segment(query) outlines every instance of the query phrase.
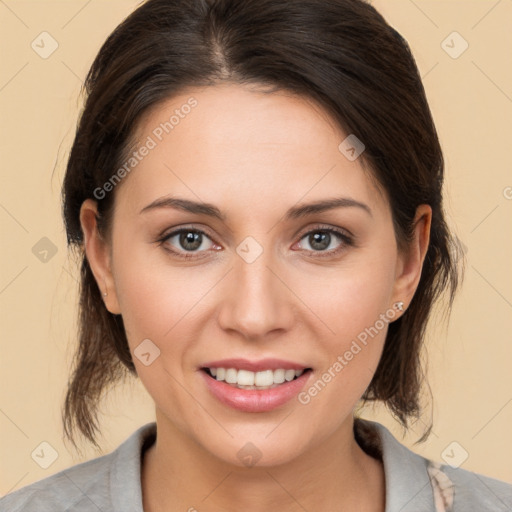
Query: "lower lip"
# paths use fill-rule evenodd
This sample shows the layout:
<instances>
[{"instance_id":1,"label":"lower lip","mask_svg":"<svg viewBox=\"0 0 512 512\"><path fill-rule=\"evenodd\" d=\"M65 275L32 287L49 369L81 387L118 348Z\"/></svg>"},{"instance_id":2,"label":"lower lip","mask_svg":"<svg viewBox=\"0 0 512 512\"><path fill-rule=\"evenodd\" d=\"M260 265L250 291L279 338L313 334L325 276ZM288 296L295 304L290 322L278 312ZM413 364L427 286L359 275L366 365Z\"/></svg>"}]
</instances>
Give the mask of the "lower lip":
<instances>
[{"instance_id":1,"label":"lower lip","mask_svg":"<svg viewBox=\"0 0 512 512\"><path fill-rule=\"evenodd\" d=\"M247 412L266 412L274 409L286 403L299 393L309 378L312 371L310 370L306 371L300 376L292 381L286 382L274 388L262 390L244 390L227 384L223 381L218 381L207 374L204 370L200 371L211 393L222 403L240 411Z\"/></svg>"}]
</instances>

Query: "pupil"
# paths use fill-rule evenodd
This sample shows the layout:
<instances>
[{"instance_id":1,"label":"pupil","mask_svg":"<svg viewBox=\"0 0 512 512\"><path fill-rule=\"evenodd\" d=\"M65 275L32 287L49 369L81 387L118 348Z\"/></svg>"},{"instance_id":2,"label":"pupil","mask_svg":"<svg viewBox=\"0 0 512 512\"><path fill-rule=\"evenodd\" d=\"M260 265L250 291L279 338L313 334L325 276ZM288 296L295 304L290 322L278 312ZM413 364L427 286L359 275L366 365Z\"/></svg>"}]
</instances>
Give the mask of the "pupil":
<instances>
[{"instance_id":1,"label":"pupil","mask_svg":"<svg viewBox=\"0 0 512 512\"><path fill-rule=\"evenodd\" d=\"M324 249L328 247L330 242L330 233L322 232L318 232L310 236L310 243L313 248L322 249Z\"/></svg>"},{"instance_id":2,"label":"pupil","mask_svg":"<svg viewBox=\"0 0 512 512\"><path fill-rule=\"evenodd\" d=\"M201 235L200 233L190 232L185 232L180 235L180 242L183 248L191 250L196 249L200 247L201 243L200 237Z\"/></svg>"}]
</instances>

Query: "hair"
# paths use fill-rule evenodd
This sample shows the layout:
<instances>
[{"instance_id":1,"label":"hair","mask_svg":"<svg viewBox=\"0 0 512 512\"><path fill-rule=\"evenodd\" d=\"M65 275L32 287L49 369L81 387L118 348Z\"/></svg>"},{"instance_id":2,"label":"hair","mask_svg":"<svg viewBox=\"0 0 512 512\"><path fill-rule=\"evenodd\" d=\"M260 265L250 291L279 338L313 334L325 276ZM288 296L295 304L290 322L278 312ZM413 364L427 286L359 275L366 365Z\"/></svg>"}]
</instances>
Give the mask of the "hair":
<instances>
[{"instance_id":1,"label":"hair","mask_svg":"<svg viewBox=\"0 0 512 512\"><path fill-rule=\"evenodd\" d=\"M448 311L451 307L461 277L458 273L460 246L445 222L442 203L444 164L442 151L418 70L406 40L369 4L360 0L148 0L136 9L109 36L93 62L84 85L85 101L67 164L62 193L64 219L69 247L75 249L81 265L78 341L62 413L64 434L77 447L74 435L76 429L97 448L98 406L105 388L136 372L121 316L107 311L85 254L79 215L82 203L88 198L97 199L93 192L108 181L125 160L142 116L188 87L213 86L224 83L264 85L312 100L322 107L346 134L353 134L366 145L360 161L385 192L390 205L398 248L405 251L413 238L415 210L422 203L432 207L430 240L417 290L405 313L389 325L380 363L362 400L383 402L404 427L421 412L419 398L423 380L420 354L425 336L425 328L434 303L443 292L449 290ZM116 197L115 190L98 200L98 233L108 239Z\"/></svg>"}]
</instances>

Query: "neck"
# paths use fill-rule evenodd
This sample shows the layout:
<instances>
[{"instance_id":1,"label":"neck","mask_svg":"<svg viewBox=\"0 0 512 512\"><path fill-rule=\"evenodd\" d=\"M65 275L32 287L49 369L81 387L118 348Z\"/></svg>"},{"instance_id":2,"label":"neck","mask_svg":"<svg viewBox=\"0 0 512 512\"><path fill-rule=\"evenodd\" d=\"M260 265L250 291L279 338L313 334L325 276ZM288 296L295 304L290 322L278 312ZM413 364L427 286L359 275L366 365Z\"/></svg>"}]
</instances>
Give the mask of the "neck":
<instances>
[{"instance_id":1,"label":"neck","mask_svg":"<svg viewBox=\"0 0 512 512\"><path fill-rule=\"evenodd\" d=\"M249 512L276 509L286 512L300 510L357 510L371 512L384 512L385 488L382 464L364 452L353 437L353 417L348 418L329 438L324 439L285 464L263 467L240 467L217 458L169 422L157 409L157 439L144 455L141 474L144 512L202 511L209 512L243 510Z\"/></svg>"}]
</instances>

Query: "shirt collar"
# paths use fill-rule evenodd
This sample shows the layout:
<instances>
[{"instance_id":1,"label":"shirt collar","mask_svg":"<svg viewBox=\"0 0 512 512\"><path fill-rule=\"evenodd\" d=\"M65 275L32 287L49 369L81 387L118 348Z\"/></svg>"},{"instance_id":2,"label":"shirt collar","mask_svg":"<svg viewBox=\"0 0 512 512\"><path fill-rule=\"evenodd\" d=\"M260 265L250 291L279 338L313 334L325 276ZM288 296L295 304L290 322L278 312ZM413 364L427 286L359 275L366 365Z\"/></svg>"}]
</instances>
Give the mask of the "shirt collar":
<instances>
[{"instance_id":1,"label":"shirt collar","mask_svg":"<svg viewBox=\"0 0 512 512\"><path fill-rule=\"evenodd\" d=\"M371 442L368 435L373 432L382 456L385 475L386 499L385 512L435 512L435 507L431 484L427 470L428 461L410 450L397 441L385 426L372 421L357 419L356 426L363 442ZM156 423L152 422L140 427L116 450L110 476L110 491L114 510L126 512L143 512L141 481L142 452L153 443L156 437Z\"/></svg>"},{"instance_id":2,"label":"shirt collar","mask_svg":"<svg viewBox=\"0 0 512 512\"><path fill-rule=\"evenodd\" d=\"M416 454L396 440L386 427L373 421L359 419L355 421L361 425L363 431L376 433L378 438L384 467L386 494L386 501L385 512L435 512L435 506L430 478L427 470L428 460Z\"/></svg>"},{"instance_id":3,"label":"shirt collar","mask_svg":"<svg viewBox=\"0 0 512 512\"><path fill-rule=\"evenodd\" d=\"M110 491L113 511L119 512L143 512L141 481L142 454L144 449L150 446L154 441L156 437L156 423L152 422L144 425L134 432L116 451L110 475Z\"/></svg>"}]
</instances>

